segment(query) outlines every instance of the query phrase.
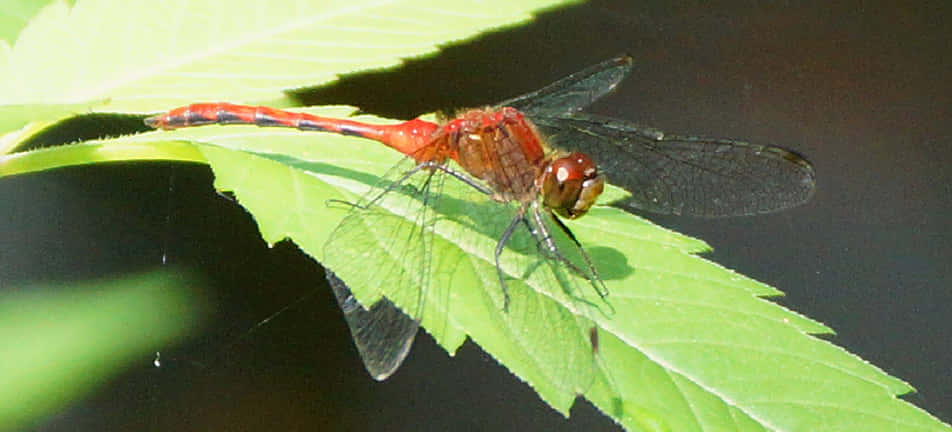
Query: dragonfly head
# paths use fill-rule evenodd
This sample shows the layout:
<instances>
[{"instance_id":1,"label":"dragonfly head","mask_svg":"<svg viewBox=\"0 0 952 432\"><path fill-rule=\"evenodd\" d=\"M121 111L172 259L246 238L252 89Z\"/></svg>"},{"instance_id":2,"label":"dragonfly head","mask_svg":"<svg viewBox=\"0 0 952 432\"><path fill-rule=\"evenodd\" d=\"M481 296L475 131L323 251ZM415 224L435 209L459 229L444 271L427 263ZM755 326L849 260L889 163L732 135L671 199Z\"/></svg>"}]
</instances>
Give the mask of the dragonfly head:
<instances>
[{"instance_id":1,"label":"dragonfly head","mask_svg":"<svg viewBox=\"0 0 952 432\"><path fill-rule=\"evenodd\" d=\"M543 204L559 215L573 220L585 214L594 203L603 190L605 180L603 175L599 174L594 162L584 154L576 152L554 159L546 166L540 179Z\"/></svg>"}]
</instances>

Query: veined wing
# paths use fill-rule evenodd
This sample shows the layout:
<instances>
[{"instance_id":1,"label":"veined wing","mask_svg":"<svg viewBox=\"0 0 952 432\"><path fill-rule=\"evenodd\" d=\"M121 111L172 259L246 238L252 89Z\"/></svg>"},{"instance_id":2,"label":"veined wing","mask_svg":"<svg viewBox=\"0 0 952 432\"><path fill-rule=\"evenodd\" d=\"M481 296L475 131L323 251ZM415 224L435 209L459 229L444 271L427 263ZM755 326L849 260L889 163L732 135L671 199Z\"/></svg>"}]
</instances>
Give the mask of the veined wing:
<instances>
[{"instance_id":1,"label":"veined wing","mask_svg":"<svg viewBox=\"0 0 952 432\"><path fill-rule=\"evenodd\" d=\"M613 90L630 73L632 66L632 58L628 56L621 56L589 67L559 80L539 90L498 103L496 107L512 107L531 116L558 116L572 114L582 109Z\"/></svg>"},{"instance_id":2,"label":"veined wing","mask_svg":"<svg viewBox=\"0 0 952 432\"><path fill-rule=\"evenodd\" d=\"M416 169L413 157L408 157L385 174L377 186L356 203L337 203L350 207L349 213L333 232L325 246L322 263L335 273L328 273L328 280L335 293L367 371L377 380L385 380L402 364L413 342L421 318L426 293L430 286L433 235L434 209L443 178L434 171ZM371 288L359 300L348 287L357 285Z\"/></svg>"},{"instance_id":3,"label":"veined wing","mask_svg":"<svg viewBox=\"0 0 952 432\"><path fill-rule=\"evenodd\" d=\"M614 119L578 113L567 116L532 118L553 147L585 152L595 161L610 183L624 188L632 194L631 199L618 203L623 207L667 214L713 217L748 215L774 212L802 204L812 196L815 186L815 173L810 163L795 153L779 148L726 139L713 139L665 134L655 129L640 127Z\"/></svg>"},{"instance_id":4,"label":"veined wing","mask_svg":"<svg viewBox=\"0 0 952 432\"><path fill-rule=\"evenodd\" d=\"M353 296L349 288L332 271L326 270L326 278L333 291L347 323L366 369L375 380L384 381L397 370L408 354L419 328L419 321L412 319L386 298L382 298L369 309L363 307Z\"/></svg>"}]
</instances>

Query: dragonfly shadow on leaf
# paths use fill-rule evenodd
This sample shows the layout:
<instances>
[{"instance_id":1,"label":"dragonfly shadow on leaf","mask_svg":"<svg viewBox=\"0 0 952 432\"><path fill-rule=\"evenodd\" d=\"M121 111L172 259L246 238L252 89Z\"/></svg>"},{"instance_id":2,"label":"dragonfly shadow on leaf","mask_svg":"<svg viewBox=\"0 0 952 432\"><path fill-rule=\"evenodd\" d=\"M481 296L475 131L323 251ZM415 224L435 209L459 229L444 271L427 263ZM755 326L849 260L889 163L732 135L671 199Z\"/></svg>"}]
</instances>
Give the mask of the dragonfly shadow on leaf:
<instances>
[{"instance_id":1,"label":"dragonfly shadow on leaf","mask_svg":"<svg viewBox=\"0 0 952 432\"><path fill-rule=\"evenodd\" d=\"M495 202L471 187L449 178L444 191L437 200L426 203L434 214L434 223L438 225L443 221L451 221L459 225L461 230L493 240L498 239L515 214L516 208L514 204ZM582 300L584 296L578 296L579 289L552 263L552 259L545 257L537 240L527 229L520 227L507 244L506 254L513 253L524 258L529 258L532 263L518 272L509 275L514 278L522 279L532 274L534 269L530 267L550 267L562 292L576 300ZM332 176L350 180L366 185L368 189L386 189L391 185L381 184L380 176L321 162L307 161L281 154L258 154L263 157L315 174ZM595 263L599 278L607 280L620 279L634 272L624 255L611 247L597 246L586 250ZM428 172L420 172L411 176L408 180L391 191L424 204L419 192L424 187L415 183L427 176ZM560 249L567 252L569 259L580 264L581 259L571 241L560 230L552 230ZM591 300L583 300L591 306ZM396 219L402 216L392 215ZM493 251L487 249L487 255ZM580 273L583 278L589 277Z\"/></svg>"}]
</instances>

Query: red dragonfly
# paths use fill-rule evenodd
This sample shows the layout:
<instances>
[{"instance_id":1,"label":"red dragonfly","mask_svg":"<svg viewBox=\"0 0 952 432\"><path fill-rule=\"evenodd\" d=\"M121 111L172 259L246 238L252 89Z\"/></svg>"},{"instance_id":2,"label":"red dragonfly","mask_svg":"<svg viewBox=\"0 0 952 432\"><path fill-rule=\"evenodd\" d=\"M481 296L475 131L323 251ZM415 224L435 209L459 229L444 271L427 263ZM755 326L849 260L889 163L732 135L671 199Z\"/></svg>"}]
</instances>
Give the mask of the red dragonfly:
<instances>
[{"instance_id":1,"label":"red dragonfly","mask_svg":"<svg viewBox=\"0 0 952 432\"><path fill-rule=\"evenodd\" d=\"M500 257L521 225L534 239L538 254L548 265L561 266L587 279L601 297L608 295L594 264L561 218L573 219L584 215L602 192L606 179L630 192L630 198L613 204L623 209L669 214L714 217L769 213L802 204L812 196L816 180L812 166L799 155L783 149L732 140L673 135L610 118L579 112L585 107L613 90L631 72L632 60L626 55L594 65L534 92L485 108L469 110L440 124L418 119L390 125L377 125L268 108L221 103L197 103L145 119L154 128L169 129L212 124L252 124L264 127L285 127L357 136L378 141L409 157L386 175L381 188L351 206L353 213L336 230L330 242L356 242L374 250L381 240L364 234L383 195L398 190L423 202L417 221L403 224L403 232L390 234L387 241L419 244L403 260L417 262L400 268L366 269L359 273L365 286L382 286L379 300L368 308L355 300L345 282L329 271L327 278L343 311L367 371L377 380L387 379L403 362L416 335L429 278L434 216L442 180L447 173L494 201L510 204L515 213L499 237L494 257L505 310L511 301ZM398 290L415 290L417 301L403 304L403 311L387 298ZM553 229L563 233L576 252L574 260L567 257L553 236ZM336 258L337 263L370 263L366 255ZM416 187L403 188L416 178ZM325 251L337 250L331 243Z\"/></svg>"}]
</instances>

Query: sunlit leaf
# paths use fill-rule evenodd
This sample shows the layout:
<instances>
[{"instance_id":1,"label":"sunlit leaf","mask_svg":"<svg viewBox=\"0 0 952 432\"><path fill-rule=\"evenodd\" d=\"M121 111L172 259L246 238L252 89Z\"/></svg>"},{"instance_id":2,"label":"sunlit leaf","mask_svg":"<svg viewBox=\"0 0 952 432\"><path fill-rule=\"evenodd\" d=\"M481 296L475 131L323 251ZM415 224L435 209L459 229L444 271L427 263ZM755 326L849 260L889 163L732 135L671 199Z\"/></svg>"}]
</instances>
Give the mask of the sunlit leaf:
<instances>
[{"instance_id":1,"label":"sunlit leaf","mask_svg":"<svg viewBox=\"0 0 952 432\"><path fill-rule=\"evenodd\" d=\"M213 0L130 1L82 0L72 6L60 1L44 9L21 34L0 71L0 104L87 104L94 101L109 100L100 110L146 112L189 101L226 99L236 102L276 101L284 90L323 84L335 80L341 73L394 66L402 59L436 52L438 44L469 38L486 28L511 25L531 19L530 13L561 2L546 0L507 0L442 2L438 6L429 0L345 0L273 3L259 0L236 0L225 3Z\"/></svg>"},{"instance_id":2,"label":"sunlit leaf","mask_svg":"<svg viewBox=\"0 0 952 432\"><path fill-rule=\"evenodd\" d=\"M571 228L596 258L609 289L613 314L592 313L555 288L539 285L533 277L511 285L514 305L529 305L542 316L501 310L492 253L500 226L507 218L476 210L463 219L445 219L436 225L434 280L453 280L450 294L432 289L422 325L451 353L467 335L537 391L553 407L567 414L581 381L577 378L594 372L583 396L633 430L948 430L938 420L896 397L912 388L836 346L810 335L828 333L829 329L760 297L779 294L776 290L695 256L708 248L703 243L656 226L643 219L612 208L596 208L592 214L571 223ZM401 156L378 144L356 138L236 126L152 133L110 142L106 146L168 146L171 142L191 142L215 171L217 189L230 190L255 217L265 239L272 243L289 238L320 262L328 236L348 211L327 205L327 199L353 200L364 193ZM590 349L587 333L579 330L573 340L552 341L553 324L572 326L595 321L599 335L598 357L566 354ZM503 254L503 267L514 279L524 275L526 261L516 253ZM474 199L465 186L448 183L444 190L449 198ZM312 110L324 115L346 116L351 109L341 107ZM468 209L499 206L485 199L468 205ZM468 229L471 221L488 228ZM355 295L369 288L353 285Z\"/></svg>"},{"instance_id":3,"label":"sunlit leaf","mask_svg":"<svg viewBox=\"0 0 952 432\"><path fill-rule=\"evenodd\" d=\"M831 333L827 327L763 299L780 292L698 257L708 246L616 209L601 206L570 226L595 259L610 293L607 306L592 308L579 300L594 297L592 292L566 292L533 266L533 257L515 244L503 254L501 267L511 279L512 309L503 311L492 251L508 220L503 207L450 180L443 191L452 206L442 207L433 247L433 289L428 290L422 325L451 353L469 336L535 390L554 408L566 414L579 393L631 430L950 430L946 425L897 397L912 388L837 347L811 335ZM309 4L281 8L262 2L231 1L227 9L212 1L124 2L84 0L72 7L58 3L44 9L22 33L17 46L2 55L9 67L0 71L0 102L20 118L1 127L0 133L19 129L27 123L89 110L160 111L188 101L225 99L234 102L283 102L281 90L330 82L341 73L395 65L403 58L433 52L438 44L469 37L480 30L527 20L530 12L552 2L441 2L438 9L421 0L327 2L319 8ZM209 127L172 132L161 132L0 157L0 177L65 166L126 160L172 160L210 164L217 189L231 191L256 220L263 236L271 244L288 238L317 260L324 262L326 241L348 210L326 205L329 199L354 200L364 194L401 156L381 145L356 138L251 127ZM358 299L372 299L375 287L350 284ZM335 116L349 115L351 108L329 107L312 111ZM598 350L593 354L588 326L597 328ZM373 257L400 256L404 251L383 249ZM366 265L398 265L398 259ZM394 303L405 306L410 300L396 296ZM364 250L355 245L349 252L358 257ZM408 215L394 212L394 225ZM343 271L344 281L360 279ZM405 199L392 193L387 200Z\"/></svg>"},{"instance_id":4,"label":"sunlit leaf","mask_svg":"<svg viewBox=\"0 0 952 432\"><path fill-rule=\"evenodd\" d=\"M5 0L1 9L0 7L0 46L5 42L11 46L21 30L38 11L43 7L52 2L51 0Z\"/></svg>"}]
</instances>

